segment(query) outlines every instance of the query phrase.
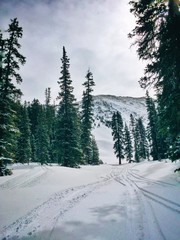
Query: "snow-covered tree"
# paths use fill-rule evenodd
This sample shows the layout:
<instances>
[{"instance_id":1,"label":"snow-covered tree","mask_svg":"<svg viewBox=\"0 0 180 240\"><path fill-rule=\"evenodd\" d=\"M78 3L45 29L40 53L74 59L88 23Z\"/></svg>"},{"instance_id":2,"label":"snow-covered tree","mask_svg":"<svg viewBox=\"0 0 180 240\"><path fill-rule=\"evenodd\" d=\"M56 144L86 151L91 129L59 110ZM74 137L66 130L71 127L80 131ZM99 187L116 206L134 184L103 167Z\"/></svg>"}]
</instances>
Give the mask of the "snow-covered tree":
<instances>
[{"instance_id":1,"label":"snow-covered tree","mask_svg":"<svg viewBox=\"0 0 180 240\"><path fill-rule=\"evenodd\" d=\"M16 80L17 85L23 81L18 71L20 69L20 65L23 65L25 62L25 57L20 54L19 50L21 46L19 43L19 39L22 38L23 32L22 27L20 27L17 19L15 17L11 22L7 31L8 35L7 38L3 38L3 34L0 31L0 156L10 157L14 157L13 146L15 146L17 129L15 123L16 114L14 106L15 106L15 99L17 99L22 95L21 91L17 87L13 80Z\"/></svg>"},{"instance_id":2,"label":"snow-covered tree","mask_svg":"<svg viewBox=\"0 0 180 240\"><path fill-rule=\"evenodd\" d=\"M63 47L63 56L61 60L62 62L61 72L61 76L58 82L60 88L59 97L60 101L59 103L59 107L57 115L56 136L57 148L58 158L58 162L65 166L71 167L75 167L81 162L82 154L80 136L80 122L78 114L76 101L73 92L73 88L69 70L70 65L69 63L69 59L66 52L65 47Z\"/></svg>"},{"instance_id":3,"label":"snow-covered tree","mask_svg":"<svg viewBox=\"0 0 180 240\"><path fill-rule=\"evenodd\" d=\"M147 0L136 0L138 1L131 0L130 2L131 8L131 12L136 16L136 25L129 37L135 37L135 43L137 46L137 52L140 59L144 60L148 63L145 68L144 75L140 80L141 87L146 88L151 84L156 90L158 109L159 123L159 130L163 136L166 136L166 142L170 139L171 145L175 142L180 132L180 54L180 4L179 0L169 0L165 1L153 0L155 1Z\"/></svg>"},{"instance_id":4,"label":"snow-covered tree","mask_svg":"<svg viewBox=\"0 0 180 240\"><path fill-rule=\"evenodd\" d=\"M92 94L93 90L93 86L95 86L95 83L93 79L93 76L90 70L89 69L86 75L86 80L83 84L83 85L85 88L85 90L83 92L82 104L81 119L81 127L82 131L81 136L81 142L85 163L87 163L89 164L93 162L92 159L93 156L92 141L94 142L94 140L92 140L92 132L91 134L92 126L94 121L93 116L93 99Z\"/></svg>"},{"instance_id":5,"label":"snow-covered tree","mask_svg":"<svg viewBox=\"0 0 180 240\"><path fill-rule=\"evenodd\" d=\"M122 157L123 159L124 157L124 138L123 125L123 121L120 113L117 111L118 112L114 112L112 118L112 134L114 142L114 146L113 146L116 157L119 159L119 164L121 164Z\"/></svg>"},{"instance_id":6,"label":"snow-covered tree","mask_svg":"<svg viewBox=\"0 0 180 240\"><path fill-rule=\"evenodd\" d=\"M131 162L133 156L133 152L132 141L130 132L128 128L127 124L125 124L124 135L124 153L128 161Z\"/></svg>"}]
</instances>

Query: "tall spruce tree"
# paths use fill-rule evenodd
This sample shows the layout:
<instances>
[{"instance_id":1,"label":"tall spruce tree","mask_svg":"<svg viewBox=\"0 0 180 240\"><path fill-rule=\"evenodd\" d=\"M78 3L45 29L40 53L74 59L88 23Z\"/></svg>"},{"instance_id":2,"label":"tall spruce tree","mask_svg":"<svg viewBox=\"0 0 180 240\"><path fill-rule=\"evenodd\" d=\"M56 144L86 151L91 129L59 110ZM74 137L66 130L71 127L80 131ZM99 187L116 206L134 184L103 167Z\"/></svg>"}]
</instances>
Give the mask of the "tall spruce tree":
<instances>
[{"instance_id":1,"label":"tall spruce tree","mask_svg":"<svg viewBox=\"0 0 180 240\"><path fill-rule=\"evenodd\" d=\"M92 73L91 73L89 69L86 75L86 80L83 84L83 85L85 88L85 90L83 92L82 104L81 119L81 130L82 128L81 140L82 148L85 161L85 163L91 164L92 162L93 153L92 152L92 135L91 133L93 121L93 99L92 94L93 90L93 86L95 86L95 82L94 82Z\"/></svg>"},{"instance_id":2,"label":"tall spruce tree","mask_svg":"<svg viewBox=\"0 0 180 240\"><path fill-rule=\"evenodd\" d=\"M130 132L128 128L127 124L125 124L124 135L124 153L126 157L128 162L131 162L132 161L133 153L132 141Z\"/></svg>"},{"instance_id":3,"label":"tall spruce tree","mask_svg":"<svg viewBox=\"0 0 180 240\"><path fill-rule=\"evenodd\" d=\"M123 157L124 159L124 140L123 125L123 121L120 113L117 111L118 112L114 112L112 118L112 134L114 142L114 146L113 146L116 157L119 159L119 163L120 165Z\"/></svg>"},{"instance_id":4,"label":"tall spruce tree","mask_svg":"<svg viewBox=\"0 0 180 240\"><path fill-rule=\"evenodd\" d=\"M147 91L146 96L146 104L148 116L148 133L151 145L151 154L153 158L153 160L157 160L160 159L159 151L158 140L158 118L156 109L155 104L152 98L151 99Z\"/></svg>"},{"instance_id":5,"label":"tall spruce tree","mask_svg":"<svg viewBox=\"0 0 180 240\"><path fill-rule=\"evenodd\" d=\"M57 115L56 138L57 145L58 161L60 163L64 166L71 167L75 167L81 162L82 154L80 138L80 121L78 117L77 106L73 91L72 81L70 75L69 69L70 65L69 63L69 59L66 52L65 47L63 47L63 55L61 59L62 63L61 70L61 76L58 82L60 88L59 97L60 101L59 103L59 107Z\"/></svg>"},{"instance_id":6,"label":"tall spruce tree","mask_svg":"<svg viewBox=\"0 0 180 240\"><path fill-rule=\"evenodd\" d=\"M140 80L141 87L145 88L152 84L156 90L158 107L159 123L160 132L167 136L166 137L172 146L176 140L180 132L180 55L180 4L179 0L171 0L165 1L153 0L155 1L147 0L140 0L136 1L129 1L132 7L131 11L135 16L137 20L136 22L136 26L129 36L137 38L135 43L138 47L137 51L140 58L148 62L143 76Z\"/></svg>"},{"instance_id":7,"label":"tall spruce tree","mask_svg":"<svg viewBox=\"0 0 180 240\"><path fill-rule=\"evenodd\" d=\"M148 145L146 135L146 131L143 123L142 118L138 118L136 123L135 130L135 139L136 143L135 147L136 145L135 152L135 159L138 163L141 160L143 160L147 158L149 158L148 149Z\"/></svg>"},{"instance_id":8,"label":"tall spruce tree","mask_svg":"<svg viewBox=\"0 0 180 240\"><path fill-rule=\"evenodd\" d=\"M14 109L14 99L21 95L21 91L17 88L13 81L14 78L18 84L22 82L22 79L18 72L20 65L25 63L25 57L18 52L21 46L19 43L19 39L22 38L22 33L23 31L18 22L16 18L10 21L11 22L7 31L8 37L4 39L2 33L0 33L0 75L0 156L9 157L14 157L13 146L15 145L17 129L15 123L15 119L16 113Z\"/></svg>"},{"instance_id":9,"label":"tall spruce tree","mask_svg":"<svg viewBox=\"0 0 180 240\"><path fill-rule=\"evenodd\" d=\"M55 146L55 105L51 105L50 103L51 99L51 90L50 88L46 88L45 91L45 112L47 127L48 136L50 143L50 161L52 162L56 162L56 157L55 151L56 153Z\"/></svg>"},{"instance_id":10,"label":"tall spruce tree","mask_svg":"<svg viewBox=\"0 0 180 240\"><path fill-rule=\"evenodd\" d=\"M133 115L134 114L130 114L130 122L129 127L132 138L134 153L134 159L136 160L137 145L137 136L135 130L136 120Z\"/></svg>"},{"instance_id":11,"label":"tall spruce tree","mask_svg":"<svg viewBox=\"0 0 180 240\"><path fill-rule=\"evenodd\" d=\"M31 138L30 123L27 110L27 107L26 102L25 104L20 106L18 113L18 126L20 134L19 135L17 139L17 143L16 158L17 161L23 163L29 163L31 160Z\"/></svg>"}]
</instances>

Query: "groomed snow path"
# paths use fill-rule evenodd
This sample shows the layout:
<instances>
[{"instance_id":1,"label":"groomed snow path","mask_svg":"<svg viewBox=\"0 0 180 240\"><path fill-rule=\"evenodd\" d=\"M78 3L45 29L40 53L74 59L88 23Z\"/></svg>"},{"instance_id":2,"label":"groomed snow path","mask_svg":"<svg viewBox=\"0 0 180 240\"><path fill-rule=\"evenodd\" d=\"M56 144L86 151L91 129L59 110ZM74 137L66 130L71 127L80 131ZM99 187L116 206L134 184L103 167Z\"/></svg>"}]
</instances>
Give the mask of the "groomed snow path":
<instances>
[{"instance_id":1,"label":"groomed snow path","mask_svg":"<svg viewBox=\"0 0 180 240\"><path fill-rule=\"evenodd\" d=\"M14 169L14 175L0 179L0 239L5 240L13 240L17 239L28 240L32 239L53 240L180 240L180 202L179 173L173 173L174 167L171 163L159 162L144 162L138 164L106 165L90 167L86 166L79 169L69 169L56 166L50 167L33 166L21 169Z\"/></svg>"}]
</instances>

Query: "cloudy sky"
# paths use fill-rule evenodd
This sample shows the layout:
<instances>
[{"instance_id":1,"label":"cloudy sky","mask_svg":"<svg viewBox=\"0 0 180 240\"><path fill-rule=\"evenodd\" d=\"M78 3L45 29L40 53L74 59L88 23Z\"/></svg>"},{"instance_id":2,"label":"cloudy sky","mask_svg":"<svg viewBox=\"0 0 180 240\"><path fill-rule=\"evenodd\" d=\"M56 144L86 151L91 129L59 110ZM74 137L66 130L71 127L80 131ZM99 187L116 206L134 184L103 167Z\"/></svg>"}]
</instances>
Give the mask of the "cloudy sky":
<instances>
[{"instance_id":1,"label":"cloudy sky","mask_svg":"<svg viewBox=\"0 0 180 240\"><path fill-rule=\"evenodd\" d=\"M0 0L0 28L3 30L7 29L11 19L17 17L20 25L23 27L23 37L20 42L22 46L21 52L27 59L26 65L22 66L20 71L23 81L21 88L24 94L23 99L30 101L37 97L43 103L45 88L50 87L52 92L52 99L56 99L59 89L57 82L60 76L60 72L62 52L62 47L65 46L67 54L70 59L70 72L73 83L75 96L79 100L81 99L83 88L82 84L85 80L86 73L89 67L93 74L96 85L94 89L94 95L101 94L111 94L119 96L130 96L137 97L144 96L145 92L139 87L138 80L142 76L144 64L139 61L134 47L130 47L132 42L126 35L135 27L135 19L129 11L128 0Z\"/></svg>"}]
</instances>

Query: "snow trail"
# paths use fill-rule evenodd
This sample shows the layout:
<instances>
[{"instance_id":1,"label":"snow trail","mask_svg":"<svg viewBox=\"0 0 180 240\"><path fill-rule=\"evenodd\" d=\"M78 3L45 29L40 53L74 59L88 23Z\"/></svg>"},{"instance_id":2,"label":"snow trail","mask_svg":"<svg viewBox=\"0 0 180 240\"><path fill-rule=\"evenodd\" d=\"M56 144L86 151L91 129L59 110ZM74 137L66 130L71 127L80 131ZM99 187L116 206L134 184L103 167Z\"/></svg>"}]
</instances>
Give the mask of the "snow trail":
<instances>
[{"instance_id":1,"label":"snow trail","mask_svg":"<svg viewBox=\"0 0 180 240\"><path fill-rule=\"evenodd\" d=\"M165 178L163 179L158 176L158 170L163 169L167 165L159 164L153 163L128 164L100 166L96 168L91 167L87 167L81 170L64 169L65 172L70 174L74 183L70 183L70 187L58 190L58 184L55 192L50 197L46 197L43 202L35 206L28 212L21 217L16 219L13 223L6 224L0 234L0 239L5 240L14 240L18 239L27 240L37 239L48 240L132 240L176 240L180 239L180 195L178 182L173 178ZM23 174L8 180L0 185L1 189L5 193L17 189L32 191L36 189L37 185L43 187L42 183L49 183L52 176L58 179L54 174L61 173L61 167L56 173L56 168L51 169L47 167L43 168L32 169ZM83 184L82 176L91 176L89 180ZM90 173L94 174L92 178ZM65 179L71 177L68 175ZM48 188L52 185L47 185Z\"/></svg>"}]
</instances>

